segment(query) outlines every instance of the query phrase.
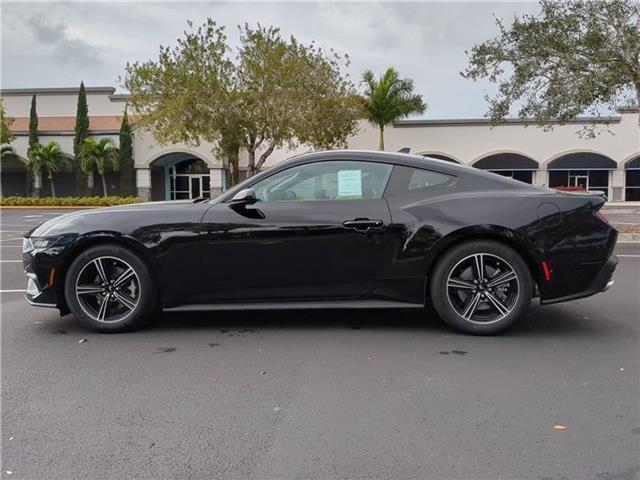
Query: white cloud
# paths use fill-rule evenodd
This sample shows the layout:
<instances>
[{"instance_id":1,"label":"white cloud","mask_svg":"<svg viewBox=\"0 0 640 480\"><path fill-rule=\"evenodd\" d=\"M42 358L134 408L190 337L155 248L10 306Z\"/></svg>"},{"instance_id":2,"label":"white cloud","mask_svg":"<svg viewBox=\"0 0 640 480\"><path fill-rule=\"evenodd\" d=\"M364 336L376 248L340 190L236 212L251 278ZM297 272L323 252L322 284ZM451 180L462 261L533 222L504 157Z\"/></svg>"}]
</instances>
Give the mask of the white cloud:
<instances>
[{"instance_id":1,"label":"white cloud","mask_svg":"<svg viewBox=\"0 0 640 480\"><path fill-rule=\"evenodd\" d=\"M237 41L236 25L246 23L280 26L284 34L292 34L307 44L313 40L320 46L351 55L352 64L349 74L356 83L364 69L381 72L390 65L398 68L403 75L413 78L418 92L423 94L430 107L426 115L430 117L479 117L486 112L483 90L492 88L486 83L474 83L459 76L466 64L465 49L494 35L496 31L493 14L508 20L515 13L530 13L537 10L537 3L208 3L11 3L2 5L2 87L76 86L82 78L87 85L115 85L127 61L144 60L157 57L158 45L173 45L184 30L189 18L197 24L209 16L227 27L231 45Z\"/></svg>"}]
</instances>

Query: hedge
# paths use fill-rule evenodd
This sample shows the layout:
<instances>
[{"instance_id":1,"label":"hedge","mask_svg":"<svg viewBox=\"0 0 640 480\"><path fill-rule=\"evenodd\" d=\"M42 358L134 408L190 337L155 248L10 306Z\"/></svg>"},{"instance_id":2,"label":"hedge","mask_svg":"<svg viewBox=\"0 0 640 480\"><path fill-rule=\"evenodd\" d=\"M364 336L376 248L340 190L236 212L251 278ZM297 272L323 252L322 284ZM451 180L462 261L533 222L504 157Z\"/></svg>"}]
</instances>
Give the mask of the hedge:
<instances>
[{"instance_id":1,"label":"hedge","mask_svg":"<svg viewBox=\"0 0 640 480\"><path fill-rule=\"evenodd\" d=\"M111 196L103 197L99 196L87 197L30 197L10 196L8 197L0 197L0 206L76 206L80 207L85 206L106 206L121 205L137 203L141 200L137 196L132 196L123 197L121 196Z\"/></svg>"}]
</instances>

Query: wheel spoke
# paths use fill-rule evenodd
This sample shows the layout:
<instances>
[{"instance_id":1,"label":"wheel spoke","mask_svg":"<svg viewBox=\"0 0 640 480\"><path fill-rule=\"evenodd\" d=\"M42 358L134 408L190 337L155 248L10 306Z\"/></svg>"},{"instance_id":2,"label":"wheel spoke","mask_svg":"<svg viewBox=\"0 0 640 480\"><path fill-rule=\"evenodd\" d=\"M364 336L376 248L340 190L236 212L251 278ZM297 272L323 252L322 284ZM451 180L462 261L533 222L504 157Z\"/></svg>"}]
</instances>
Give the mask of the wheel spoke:
<instances>
[{"instance_id":1,"label":"wheel spoke","mask_svg":"<svg viewBox=\"0 0 640 480\"><path fill-rule=\"evenodd\" d=\"M81 285L77 286L76 291L78 295L95 294L103 293L104 292L104 288L102 286L98 285Z\"/></svg>"},{"instance_id":2,"label":"wheel spoke","mask_svg":"<svg viewBox=\"0 0 640 480\"><path fill-rule=\"evenodd\" d=\"M114 292L113 294L114 296L116 301L126 307L127 309L132 310L136 307L136 303L132 301L125 296L118 292Z\"/></svg>"},{"instance_id":3,"label":"wheel spoke","mask_svg":"<svg viewBox=\"0 0 640 480\"><path fill-rule=\"evenodd\" d=\"M474 259L474 263L478 281L482 281L484 278L484 265L483 254L477 254L473 256Z\"/></svg>"},{"instance_id":4,"label":"wheel spoke","mask_svg":"<svg viewBox=\"0 0 640 480\"><path fill-rule=\"evenodd\" d=\"M126 281L130 278L135 275L135 273L133 269L129 267L129 268L122 273L114 282L114 287L118 287L121 284Z\"/></svg>"},{"instance_id":5,"label":"wheel spoke","mask_svg":"<svg viewBox=\"0 0 640 480\"><path fill-rule=\"evenodd\" d=\"M516 274L512 270L507 272L503 273L489 281L487 285L490 289L491 288L502 285L511 281L517 278Z\"/></svg>"},{"instance_id":6,"label":"wheel spoke","mask_svg":"<svg viewBox=\"0 0 640 480\"><path fill-rule=\"evenodd\" d=\"M470 299L461 315L466 319L471 319L476 309L480 302L481 297L479 292L472 297Z\"/></svg>"},{"instance_id":7,"label":"wheel spoke","mask_svg":"<svg viewBox=\"0 0 640 480\"><path fill-rule=\"evenodd\" d=\"M96 258L93 262L94 265L102 282L106 284L107 282L108 284L108 279L103 266L101 258Z\"/></svg>"},{"instance_id":8,"label":"wheel spoke","mask_svg":"<svg viewBox=\"0 0 640 480\"><path fill-rule=\"evenodd\" d=\"M490 292L486 292L486 296L489 302L500 315L505 316L510 312L510 309L500 300L494 295Z\"/></svg>"},{"instance_id":9,"label":"wheel spoke","mask_svg":"<svg viewBox=\"0 0 640 480\"><path fill-rule=\"evenodd\" d=\"M472 290L477 287L471 282L458 278L450 278L448 281L448 287L458 289L467 289Z\"/></svg>"},{"instance_id":10,"label":"wheel spoke","mask_svg":"<svg viewBox=\"0 0 640 480\"><path fill-rule=\"evenodd\" d=\"M99 309L97 316L97 320L99 321L103 321L105 320L111 295L112 294L108 294L104 296Z\"/></svg>"}]
</instances>

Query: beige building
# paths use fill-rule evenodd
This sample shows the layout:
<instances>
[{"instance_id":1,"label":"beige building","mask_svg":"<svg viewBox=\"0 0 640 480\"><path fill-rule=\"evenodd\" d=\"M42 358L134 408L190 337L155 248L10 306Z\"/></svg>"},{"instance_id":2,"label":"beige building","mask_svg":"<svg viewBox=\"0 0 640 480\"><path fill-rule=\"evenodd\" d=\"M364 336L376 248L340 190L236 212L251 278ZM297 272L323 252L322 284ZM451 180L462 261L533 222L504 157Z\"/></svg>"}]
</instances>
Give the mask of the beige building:
<instances>
[{"instance_id":1,"label":"beige building","mask_svg":"<svg viewBox=\"0 0 640 480\"><path fill-rule=\"evenodd\" d=\"M410 149L412 153L426 155L496 172L526 182L553 187L571 187L605 191L611 200L640 201L640 141L639 112L637 108L623 108L614 116L598 119L600 134L590 140L579 135L589 119L579 119L564 125L556 125L549 131L526 125L522 120L512 119L493 129L486 119L409 120L399 122L386 130L385 141L388 150ZM226 188L226 166L212 154L212 145L205 143L198 146L182 144L159 145L150 132L136 129L134 133L134 154L138 192L142 198L152 200L189 198L218 193ZM26 182L26 157L31 96L36 93L40 142L57 141L69 158L73 153L73 132L78 88L44 88L40 89L4 89L1 94L7 114L16 119L12 128L16 137L12 145L20 158L2 164L2 195L21 194ZM112 138L117 145L118 132L127 97L116 93L113 87L86 88L90 120L90 136ZM349 141L349 148L373 149L377 147L377 130L363 122L358 131ZM73 173L58 172L56 180L57 194L73 194ZM277 150L268 159L266 167L309 149L301 146L295 151ZM117 193L117 172L108 176L109 192ZM240 170L246 170L246 155L241 155ZM42 193L47 194L46 182L41 183Z\"/></svg>"}]
</instances>

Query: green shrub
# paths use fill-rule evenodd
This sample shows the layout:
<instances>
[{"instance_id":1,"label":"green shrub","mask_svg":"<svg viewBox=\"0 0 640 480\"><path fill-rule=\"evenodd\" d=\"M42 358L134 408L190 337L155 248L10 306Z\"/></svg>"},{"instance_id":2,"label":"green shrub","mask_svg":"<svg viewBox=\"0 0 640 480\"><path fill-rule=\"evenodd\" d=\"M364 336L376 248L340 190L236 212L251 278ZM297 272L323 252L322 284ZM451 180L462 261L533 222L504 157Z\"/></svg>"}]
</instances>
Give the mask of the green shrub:
<instances>
[{"instance_id":1,"label":"green shrub","mask_svg":"<svg viewBox=\"0 0 640 480\"><path fill-rule=\"evenodd\" d=\"M122 205L136 203L140 201L138 197L134 196L129 196L125 197L119 196L110 196L104 197L100 196L86 197L30 197L11 196L7 197L0 197L0 206L79 206L105 206Z\"/></svg>"}]
</instances>

